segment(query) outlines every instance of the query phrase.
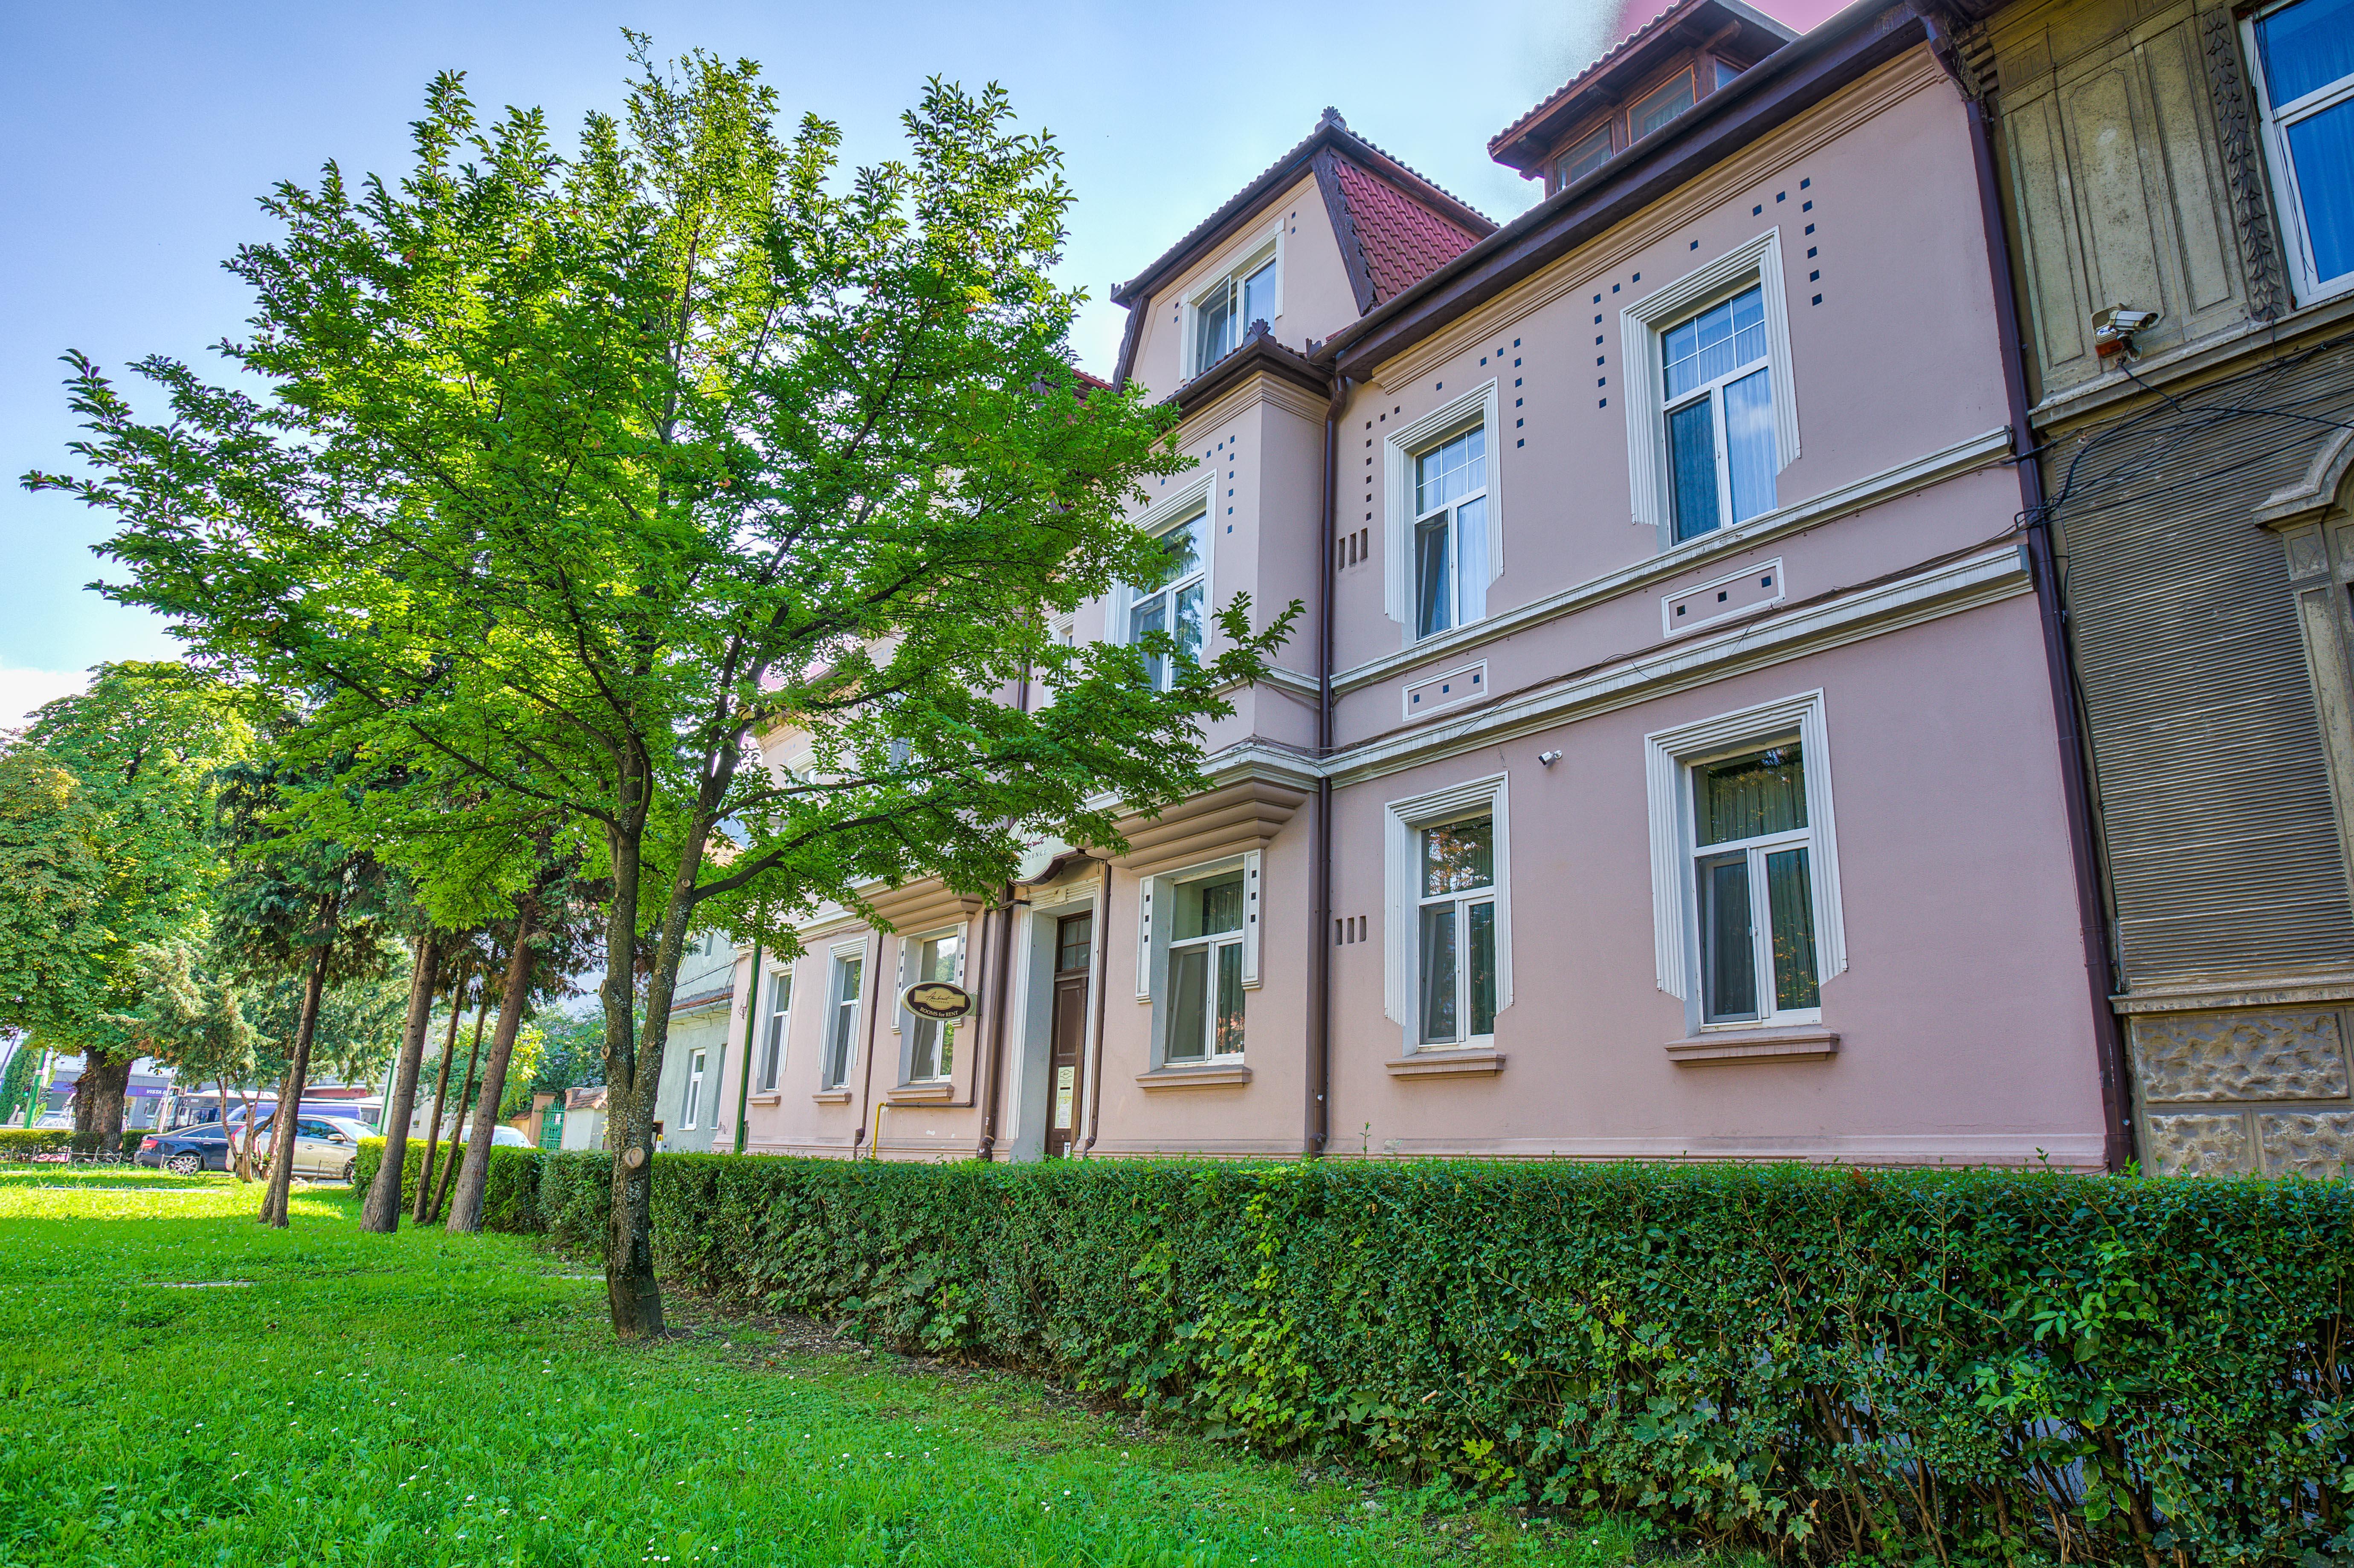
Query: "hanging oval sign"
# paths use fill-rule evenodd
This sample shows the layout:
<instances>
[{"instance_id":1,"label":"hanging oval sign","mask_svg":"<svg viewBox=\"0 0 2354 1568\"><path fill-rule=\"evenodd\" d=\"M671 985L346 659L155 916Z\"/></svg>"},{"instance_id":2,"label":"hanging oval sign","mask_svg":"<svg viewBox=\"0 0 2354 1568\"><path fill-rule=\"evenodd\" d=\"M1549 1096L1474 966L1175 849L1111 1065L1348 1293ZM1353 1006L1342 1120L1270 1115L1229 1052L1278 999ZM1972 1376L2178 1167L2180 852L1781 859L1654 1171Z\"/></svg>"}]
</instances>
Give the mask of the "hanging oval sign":
<instances>
[{"instance_id":1,"label":"hanging oval sign","mask_svg":"<svg viewBox=\"0 0 2354 1568\"><path fill-rule=\"evenodd\" d=\"M901 994L901 1006L916 1017L942 1021L952 1021L966 1017L972 1012L973 1001L970 993L961 987L947 981L927 980L908 985Z\"/></svg>"}]
</instances>

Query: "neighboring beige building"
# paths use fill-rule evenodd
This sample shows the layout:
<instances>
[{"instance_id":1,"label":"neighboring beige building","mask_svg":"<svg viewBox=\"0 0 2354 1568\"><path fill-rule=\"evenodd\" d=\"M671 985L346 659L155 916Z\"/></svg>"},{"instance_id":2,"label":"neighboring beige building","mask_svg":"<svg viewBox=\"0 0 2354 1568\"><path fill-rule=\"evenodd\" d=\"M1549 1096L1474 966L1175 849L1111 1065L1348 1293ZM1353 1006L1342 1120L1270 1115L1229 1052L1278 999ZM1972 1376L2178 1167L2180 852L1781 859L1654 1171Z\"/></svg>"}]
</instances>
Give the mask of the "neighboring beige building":
<instances>
[{"instance_id":1,"label":"neighboring beige building","mask_svg":"<svg viewBox=\"0 0 2354 1568\"><path fill-rule=\"evenodd\" d=\"M2021 424L2041 451L2040 509L2057 542L2105 864L2115 1005L2129 1028L2143 1162L2156 1171L2340 1174L2354 1148L2347 1046L2354 986L2354 9L2340 0L2271 0L2260 5L2032 0L2006 5L1956 37L1956 67L1986 107L2025 344Z\"/></svg>"},{"instance_id":2,"label":"neighboring beige building","mask_svg":"<svg viewBox=\"0 0 2354 1568\"><path fill-rule=\"evenodd\" d=\"M2022 535L1997 259L1982 222L1969 109L1939 56L1951 29L1920 5L1850 13L1799 38L1734 0L1680 0L1490 144L1550 194L1500 228L1327 113L1305 139L1114 294L1131 313L1118 373L1173 403L1189 471L1155 484L1134 520L1167 541L1167 576L1083 608L1064 630L1078 640L1202 628L1209 604L1311 607L1279 670L1209 731L1211 790L1130 828L1124 855L1044 845L1019 883L985 906L927 884L873 893L889 933L837 912L803 927L804 956L737 982L756 1008L746 1142L750 1150L908 1158L1346 1153L1744 1158L2097 1168L2126 1158L2127 1128L2089 836L2073 824L2055 585ZM980 1007L953 1031L900 1012L901 988L926 977L964 983Z\"/></svg>"}]
</instances>

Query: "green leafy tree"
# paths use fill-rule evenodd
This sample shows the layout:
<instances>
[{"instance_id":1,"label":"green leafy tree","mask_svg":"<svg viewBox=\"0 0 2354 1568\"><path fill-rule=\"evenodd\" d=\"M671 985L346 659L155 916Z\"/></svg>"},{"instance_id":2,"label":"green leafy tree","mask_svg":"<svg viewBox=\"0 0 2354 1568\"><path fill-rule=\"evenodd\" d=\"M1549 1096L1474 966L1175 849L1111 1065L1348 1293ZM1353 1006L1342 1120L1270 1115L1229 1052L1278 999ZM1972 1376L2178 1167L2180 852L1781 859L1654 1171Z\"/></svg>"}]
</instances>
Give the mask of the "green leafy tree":
<instances>
[{"instance_id":1,"label":"green leafy tree","mask_svg":"<svg viewBox=\"0 0 2354 1568\"><path fill-rule=\"evenodd\" d=\"M249 1163L231 1119L228 1100L234 1086L250 1084L255 1071L258 1033L245 1017L242 997L213 970L205 942L182 937L166 942L138 945L131 954L136 998L133 1011L111 1019L139 1050L174 1071L176 1081L196 1089L211 1085L222 1123L232 1138L229 1165L249 1178Z\"/></svg>"},{"instance_id":2,"label":"green leafy tree","mask_svg":"<svg viewBox=\"0 0 2354 1568\"><path fill-rule=\"evenodd\" d=\"M76 1130L119 1138L129 1074L140 1052L120 1020L135 1012L144 973L139 948L200 936L222 863L209 835L215 768L247 755L252 733L220 684L174 662L100 665L87 692L48 704L23 732L0 737L0 1026L28 1032L52 1049L85 1056L74 1099Z\"/></svg>"},{"instance_id":3,"label":"green leafy tree","mask_svg":"<svg viewBox=\"0 0 2354 1568\"><path fill-rule=\"evenodd\" d=\"M467 855L501 826L565 835L603 888L604 1075L618 1137L606 1269L612 1323L626 1337L660 1331L644 1171L677 965L695 928L755 929L787 954L796 915L874 885L930 876L978 895L1002 888L1026 844L1046 835L1119 848L1119 821L1203 789L1203 722L1232 712L1226 692L1261 676L1299 608L1258 624L1241 595L1211 617L1216 653L1157 634L1139 646L1056 646L1049 617L1165 569L1161 549L1125 520L1145 481L1186 466L1140 388L1087 390L1068 368L1068 330L1083 296L1052 283L1071 199L1052 138L1021 131L1004 94L932 82L905 121L907 155L844 175L836 127L810 117L786 136L756 66L695 54L664 70L640 38L624 113L590 116L574 152L560 154L535 111L481 125L456 76L434 82L404 177L281 185L265 205L285 232L233 260L257 298L250 337L225 352L272 394L250 397L161 357L138 366L168 397L169 418L145 423L93 365L74 361L85 476L28 475L121 519L104 550L132 573L109 591L174 617L204 659L282 692L330 691L318 719L352 747L480 790ZM1054 696L1034 708L1005 700L1024 681Z\"/></svg>"},{"instance_id":4,"label":"green leafy tree","mask_svg":"<svg viewBox=\"0 0 2354 1568\"><path fill-rule=\"evenodd\" d=\"M320 1063L355 1072L387 1060L392 1045L385 1034L408 998L408 986L373 987L397 969L400 953L391 929L408 912L397 877L366 852L301 830L302 796L362 786L355 769L289 760L305 737L291 725L275 736L281 756L266 763L239 765L223 770L221 790L229 839L238 845L235 868L219 889L217 945L233 976L255 992L250 1012L259 1030L284 1044L286 1066L277 1098L268 1187L259 1219L276 1227L287 1226L294 1139L282 1133L295 1119L321 1044Z\"/></svg>"},{"instance_id":5,"label":"green leafy tree","mask_svg":"<svg viewBox=\"0 0 2354 1568\"><path fill-rule=\"evenodd\" d=\"M21 1036L15 1043L5 1071L0 1073L0 1127L24 1117L36 1096L37 1081L42 1049Z\"/></svg>"}]
</instances>

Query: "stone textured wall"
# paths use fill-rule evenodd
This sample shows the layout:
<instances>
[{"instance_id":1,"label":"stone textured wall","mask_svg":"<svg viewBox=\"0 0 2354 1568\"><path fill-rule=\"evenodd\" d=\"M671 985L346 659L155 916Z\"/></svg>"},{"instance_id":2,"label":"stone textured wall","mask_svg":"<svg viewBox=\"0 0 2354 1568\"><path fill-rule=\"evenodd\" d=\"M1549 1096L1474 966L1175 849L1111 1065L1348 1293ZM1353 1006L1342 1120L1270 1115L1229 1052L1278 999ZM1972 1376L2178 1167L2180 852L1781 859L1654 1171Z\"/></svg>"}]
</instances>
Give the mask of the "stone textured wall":
<instances>
[{"instance_id":1,"label":"stone textured wall","mask_svg":"<svg viewBox=\"0 0 2354 1568\"><path fill-rule=\"evenodd\" d=\"M2338 1177L2354 1164L2354 1095L2350 1095L2345 1010L2339 1006L2140 1013L2128 1020L2142 1124L2144 1166L2163 1174L2264 1174Z\"/></svg>"}]
</instances>

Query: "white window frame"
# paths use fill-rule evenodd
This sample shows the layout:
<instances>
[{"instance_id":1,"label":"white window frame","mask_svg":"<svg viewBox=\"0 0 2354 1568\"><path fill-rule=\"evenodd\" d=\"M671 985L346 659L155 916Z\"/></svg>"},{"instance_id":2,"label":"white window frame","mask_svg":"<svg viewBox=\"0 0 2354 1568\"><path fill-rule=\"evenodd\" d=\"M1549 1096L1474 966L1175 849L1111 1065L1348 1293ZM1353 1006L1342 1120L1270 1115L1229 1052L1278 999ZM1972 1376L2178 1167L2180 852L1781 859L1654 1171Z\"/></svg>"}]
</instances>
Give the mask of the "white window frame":
<instances>
[{"instance_id":1,"label":"white window frame","mask_svg":"<svg viewBox=\"0 0 2354 1568\"><path fill-rule=\"evenodd\" d=\"M762 1035L761 1065L755 1093L773 1093L779 1091L785 1069L786 1049L793 985L793 971L790 968L769 970L767 988L768 1012Z\"/></svg>"},{"instance_id":2,"label":"white window frame","mask_svg":"<svg viewBox=\"0 0 2354 1568\"><path fill-rule=\"evenodd\" d=\"M1386 552L1384 563L1385 609L1399 625L1405 645L1436 641L1487 619L1487 612L1425 640L1416 636L1415 616L1417 564L1412 549L1416 526L1420 520L1416 508L1415 461L1420 456L1478 424L1485 429L1487 541L1488 567L1482 590L1492 585L1504 569L1501 470L1504 443L1500 425L1499 381L1490 379L1384 437Z\"/></svg>"},{"instance_id":3,"label":"white window frame","mask_svg":"<svg viewBox=\"0 0 2354 1568\"><path fill-rule=\"evenodd\" d=\"M1242 309L1241 282L1270 260L1275 264L1275 311L1267 318L1271 329L1282 315L1285 274L1284 235L1287 222L1278 222L1238 260L1222 269L1214 278L1186 291L1180 315L1182 360L1184 367L1180 380L1190 380L1211 366L1200 361L1199 325L1202 306L1220 291L1227 291L1235 313L1235 346L1239 347L1248 334L1250 323L1238 317Z\"/></svg>"},{"instance_id":4,"label":"white window frame","mask_svg":"<svg viewBox=\"0 0 2354 1568\"><path fill-rule=\"evenodd\" d=\"M1673 510L1670 489L1662 343L1663 334L1700 311L1754 284L1761 290L1776 426L1777 477L1800 453L1796 387L1792 374L1787 297L1777 226L1622 310L1621 374L1628 434L1630 513L1635 524L1653 527L1662 551L1675 546ZM1720 536L1758 524L1781 510L1779 505L1739 524L1724 523L1714 533ZM1720 441L1720 467L1727 460Z\"/></svg>"},{"instance_id":5,"label":"white window frame","mask_svg":"<svg viewBox=\"0 0 2354 1568\"><path fill-rule=\"evenodd\" d=\"M866 947L863 941L831 948L827 974L825 1030L821 1064L821 1091L831 1092L846 1087L856 1065L858 1025L864 1001ZM844 969L854 963L860 965L858 980L851 998L841 997Z\"/></svg>"},{"instance_id":6,"label":"white window frame","mask_svg":"<svg viewBox=\"0 0 2354 1568\"><path fill-rule=\"evenodd\" d=\"M969 922L959 922L904 936L898 941L896 993L902 995L914 980L914 969L925 943L954 937L959 941L952 983L964 984L970 943ZM920 1078L914 1075L917 1038L924 1023L939 1022L917 1018L901 1006L895 1009L894 1031L903 1035L901 1082L907 1085L950 1082L953 1072Z\"/></svg>"},{"instance_id":7,"label":"white window frame","mask_svg":"<svg viewBox=\"0 0 2354 1568\"><path fill-rule=\"evenodd\" d=\"M1824 692L1817 689L1646 736L1646 774L1652 858L1657 987L1686 1003L1688 1031L1752 1030L1819 1022L1819 1008L1712 1024L1702 1023L1698 891L1692 874L1699 857L1692 796L1692 768L1769 744L1796 733L1802 751L1808 829L1785 837L1808 842L1819 986L1848 968ZM1728 853L1728 845L1712 845L1709 854Z\"/></svg>"},{"instance_id":8,"label":"white window frame","mask_svg":"<svg viewBox=\"0 0 2354 1568\"><path fill-rule=\"evenodd\" d=\"M1252 938L1257 924L1257 857L1256 853L1161 877L1163 905L1172 910L1180 889L1188 885L1220 879L1240 873L1242 895L1241 923L1234 931L1187 938L1175 938L1172 914L1172 935L1162 943L1159 959L1163 973L1172 975L1179 953L1198 948L1208 951L1206 977L1208 1011L1205 1014L1203 1054L1180 1056L1173 1054L1175 987L1172 977L1167 988L1170 1014L1160 1030L1161 1063L1172 1066L1209 1066L1238 1065L1245 1059L1245 1051L1218 1052L1214 1047L1218 948L1231 947L1240 948L1246 997L1244 1036L1247 1049L1247 991L1253 988L1253 959L1257 944Z\"/></svg>"},{"instance_id":9,"label":"white window frame","mask_svg":"<svg viewBox=\"0 0 2354 1568\"><path fill-rule=\"evenodd\" d=\"M708 1056L707 1048L698 1048L690 1051L687 1060L687 1075L679 1126L682 1131L698 1128L699 1107L707 1071Z\"/></svg>"},{"instance_id":10,"label":"white window frame","mask_svg":"<svg viewBox=\"0 0 2354 1568\"><path fill-rule=\"evenodd\" d=\"M1150 1003L1165 990L1154 982L1165 970L1169 932L1173 929L1170 892L1176 885L1241 869L1244 877L1243 986L1248 991L1261 985L1261 957L1263 851L1254 850L1173 871L1140 877L1136 1001Z\"/></svg>"},{"instance_id":11,"label":"white window frame","mask_svg":"<svg viewBox=\"0 0 2354 1568\"><path fill-rule=\"evenodd\" d=\"M1449 1047L1420 1044L1420 910L1422 903L1419 847L1422 830L1484 813L1491 819L1494 874L1491 888L1469 897L1492 897L1495 909L1497 1014L1499 1022L1512 1001L1511 863L1507 775L1500 773L1384 804L1384 886L1386 911L1384 1012L1402 1030L1404 1055L1492 1049L1493 1035L1476 1036Z\"/></svg>"},{"instance_id":12,"label":"white window frame","mask_svg":"<svg viewBox=\"0 0 2354 1568\"><path fill-rule=\"evenodd\" d=\"M2261 17L2288 8L2288 2L2265 5L2241 20L2241 35L2247 76L2253 81L2264 150L2295 270L2294 293L2300 306L2354 289L2354 270L2328 279L2320 278L2308 234L2301 192L2287 143L2287 126L2354 98L2354 75L2350 75L2285 106L2274 106L2254 30Z\"/></svg>"},{"instance_id":13,"label":"white window frame","mask_svg":"<svg viewBox=\"0 0 2354 1568\"><path fill-rule=\"evenodd\" d=\"M1202 657L1211 657L1213 599L1217 528L1211 493L1216 479L1215 468L1205 464L1202 473L1181 489L1160 500L1133 520L1133 526L1156 539L1200 514L1205 523L1198 578L1203 588L1204 630ZM1111 596L1107 641L1124 644L1129 642L1132 610L1144 599L1168 593L1173 609L1173 589L1195 578L1191 575L1140 595L1132 585L1121 584ZM1163 690L1170 672L1163 671Z\"/></svg>"}]
</instances>

